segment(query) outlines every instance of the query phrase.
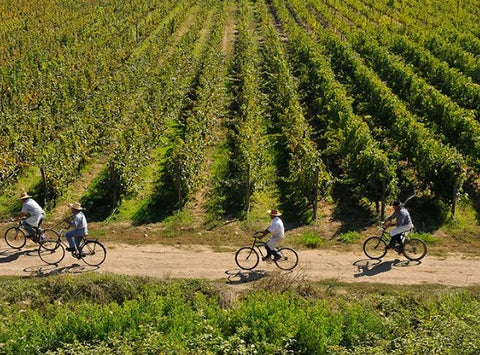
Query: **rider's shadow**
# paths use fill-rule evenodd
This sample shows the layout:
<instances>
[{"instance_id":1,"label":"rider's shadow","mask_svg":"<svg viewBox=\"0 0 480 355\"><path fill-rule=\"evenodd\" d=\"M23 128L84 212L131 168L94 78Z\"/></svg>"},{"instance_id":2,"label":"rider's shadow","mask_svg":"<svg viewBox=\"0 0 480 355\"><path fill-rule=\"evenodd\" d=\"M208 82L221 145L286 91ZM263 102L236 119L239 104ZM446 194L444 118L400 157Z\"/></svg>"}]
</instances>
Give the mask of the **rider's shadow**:
<instances>
[{"instance_id":1,"label":"rider's shadow","mask_svg":"<svg viewBox=\"0 0 480 355\"><path fill-rule=\"evenodd\" d=\"M91 272L99 269L99 266L90 266L75 264L68 266L44 265L46 266L28 267L23 270L23 271L30 274L30 276L43 277L47 277L62 274L77 274Z\"/></svg>"},{"instance_id":2,"label":"rider's shadow","mask_svg":"<svg viewBox=\"0 0 480 355\"><path fill-rule=\"evenodd\" d=\"M244 270L240 270L236 269L234 270L228 270L224 272L227 274L227 284L242 284L259 280L267 276L268 275L267 271L263 270L249 270L251 271Z\"/></svg>"},{"instance_id":3,"label":"rider's shadow","mask_svg":"<svg viewBox=\"0 0 480 355\"><path fill-rule=\"evenodd\" d=\"M7 249L5 250L0 251L0 263L8 263L17 260L21 255L25 255L29 253L29 251Z\"/></svg>"},{"instance_id":4,"label":"rider's shadow","mask_svg":"<svg viewBox=\"0 0 480 355\"><path fill-rule=\"evenodd\" d=\"M401 261L397 260L386 261L384 262L380 260L358 260L352 264L358 267L359 273L353 275L356 278L367 276L369 277L377 275L392 270L393 266L397 266L397 264Z\"/></svg>"}]
</instances>

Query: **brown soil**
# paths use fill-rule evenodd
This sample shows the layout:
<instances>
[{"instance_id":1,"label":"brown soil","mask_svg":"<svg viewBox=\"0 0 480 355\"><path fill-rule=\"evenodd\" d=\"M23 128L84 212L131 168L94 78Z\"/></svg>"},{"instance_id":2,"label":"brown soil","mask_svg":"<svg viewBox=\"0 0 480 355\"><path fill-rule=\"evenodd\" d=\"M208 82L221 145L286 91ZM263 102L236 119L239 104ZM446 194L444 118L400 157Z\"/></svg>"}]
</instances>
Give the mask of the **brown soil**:
<instances>
[{"instance_id":1,"label":"brown soil","mask_svg":"<svg viewBox=\"0 0 480 355\"><path fill-rule=\"evenodd\" d=\"M234 260L234 250L217 252L206 246L195 245L183 246L172 246L157 244L146 244L134 246L107 242L107 258L104 264L97 268L90 267L68 254L58 266L47 265L40 260L32 244L19 251L9 249L3 241L0 247L0 275L37 276L46 276L58 274L74 274L94 271L99 272L147 276L161 279L180 278L199 278L211 280L223 280L228 284L244 284L280 272L274 264L260 263L254 271L244 271L239 269ZM381 261L368 260L360 250L353 252L340 252L332 250L300 250L299 255L300 261L298 267L290 274L300 279L313 281L330 280L353 283L360 282L406 285L436 284L462 287L480 285L480 260L473 258L464 258L460 256L450 256L445 258L435 257L427 255L421 262L409 262L403 257L392 251Z\"/></svg>"}]
</instances>

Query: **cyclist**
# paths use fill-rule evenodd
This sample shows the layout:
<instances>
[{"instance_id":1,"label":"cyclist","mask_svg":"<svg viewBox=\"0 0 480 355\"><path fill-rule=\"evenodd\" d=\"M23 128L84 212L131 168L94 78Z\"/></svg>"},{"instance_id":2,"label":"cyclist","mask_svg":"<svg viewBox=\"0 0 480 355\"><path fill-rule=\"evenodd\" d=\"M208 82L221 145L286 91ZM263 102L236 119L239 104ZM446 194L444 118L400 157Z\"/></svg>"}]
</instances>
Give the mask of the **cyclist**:
<instances>
[{"instance_id":1,"label":"cyclist","mask_svg":"<svg viewBox=\"0 0 480 355\"><path fill-rule=\"evenodd\" d=\"M276 248L278 244L282 241L285 235L284 225L282 220L280 219L281 213L277 209L273 209L268 211L269 215L271 219L271 223L269 227L263 231L255 233L258 234L260 239L271 232L271 238L266 242L265 247L267 252L266 256L262 258L263 261L270 260L273 254L274 260L280 259L281 257Z\"/></svg>"},{"instance_id":2,"label":"cyclist","mask_svg":"<svg viewBox=\"0 0 480 355\"><path fill-rule=\"evenodd\" d=\"M21 218L27 217L22 221L22 225L28 234L27 238L28 237L34 240L35 238L35 232L40 226L42 222L45 218L45 213L41 206L26 192L23 192L20 197L22 204L21 210L18 215L19 220Z\"/></svg>"},{"instance_id":3,"label":"cyclist","mask_svg":"<svg viewBox=\"0 0 480 355\"><path fill-rule=\"evenodd\" d=\"M72 252L78 249L82 237L86 236L88 233L88 226L86 218L83 212L84 209L79 202L74 202L73 204L69 204L72 212L74 216L72 221L70 222L70 226L73 228L65 233L65 236L67 240L69 245L66 249L67 251Z\"/></svg>"},{"instance_id":4,"label":"cyclist","mask_svg":"<svg viewBox=\"0 0 480 355\"><path fill-rule=\"evenodd\" d=\"M399 200L395 200L392 204L394 208L394 212L382 223L385 228L387 228L395 224L395 227L390 231L391 239L389 244L386 249L393 248L398 243L400 247L399 253L403 248L403 241L401 237L403 232L404 233L414 228L410 215L408 211ZM395 223L392 223L393 219L397 219Z\"/></svg>"}]
</instances>

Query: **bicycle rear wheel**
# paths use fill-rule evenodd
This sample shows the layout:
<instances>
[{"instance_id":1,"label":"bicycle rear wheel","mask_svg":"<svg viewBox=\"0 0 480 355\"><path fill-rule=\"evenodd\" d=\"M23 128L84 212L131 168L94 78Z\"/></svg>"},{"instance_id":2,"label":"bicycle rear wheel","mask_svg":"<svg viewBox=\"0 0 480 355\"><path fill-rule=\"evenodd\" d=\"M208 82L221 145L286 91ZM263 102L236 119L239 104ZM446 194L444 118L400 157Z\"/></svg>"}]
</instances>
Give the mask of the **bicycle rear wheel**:
<instances>
[{"instance_id":1,"label":"bicycle rear wheel","mask_svg":"<svg viewBox=\"0 0 480 355\"><path fill-rule=\"evenodd\" d=\"M79 252L83 261L87 264L91 266L99 266L105 261L106 257L106 248L99 242L95 240L87 240L83 245Z\"/></svg>"},{"instance_id":2,"label":"bicycle rear wheel","mask_svg":"<svg viewBox=\"0 0 480 355\"><path fill-rule=\"evenodd\" d=\"M426 244L423 240L416 238L410 238L405 240L403 252L404 256L408 259L412 261L418 261L422 259L426 254L427 252L427 248Z\"/></svg>"},{"instance_id":3,"label":"bicycle rear wheel","mask_svg":"<svg viewBox=\"0 0 480 355\"><path fill-rule=\"evenodd\" d=\"M65 255L65 249L59 240L53 240L47 239L39 242L38 254L41 260L50 265L56 265L62 261Z\"/></svg>"},{"instance_id":4,"label":"bicycle rear wheel","mask_svg":"<svg viewBox=\"0 0 480 355\"><path fill-rule=\"evenodd\" d=\"M239 249L238 249L235 255L235 261L238 266L242 269L247 270L251 270L255 268L258 264L259 262L259 256L256 250L251 247L243 247Z\"/></svg>"},{"instance_id":5,"label":"bicycle rear wheel","mask_svg":"<svg viewBox=\"0 0 480 355\"><path fill-rule=\"evenodd\" d=\"M363 250L366 256L372 259L379 259L385 256L387 250L385 241L382 238L374 236L369 238L364 242L363 246Z\"/></svg>"},{"instance_id":6,"label":"bicycle rear wheel","mask_svg":"<svg viewBox=\"0 0 480 355\"><path fill-rule=\"evenodd\" d=\"M277 260L275 260L275 263L280 269L285 270L292 270L297 266L298 262L298 255L294 249L288 247L284 247L279 249L278 252L281 256L281 258Z\"/></svg>"},{"instance_id":7,"label":"bicycle rear wheel","mask_svg":"<svg viewBox=\"0 0 480 355\"><path fill-rule=\"evenodd\" d=\"M20 249L25 246L26 242L26 237L24 232L18 227L12 227L6 230L4 237L7 244L7 245L14 249Z\"/></svg>"}]
</instances>

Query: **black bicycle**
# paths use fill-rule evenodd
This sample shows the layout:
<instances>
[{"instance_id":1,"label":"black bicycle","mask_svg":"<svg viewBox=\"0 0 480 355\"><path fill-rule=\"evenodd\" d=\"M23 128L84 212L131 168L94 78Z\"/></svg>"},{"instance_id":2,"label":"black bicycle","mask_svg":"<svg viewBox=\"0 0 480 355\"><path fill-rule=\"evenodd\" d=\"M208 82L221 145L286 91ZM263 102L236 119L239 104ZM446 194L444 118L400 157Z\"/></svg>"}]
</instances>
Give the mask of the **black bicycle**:
<instances>
[{"instance_id":1,"label":"black bicycle","mask_svg":"<svg viewBox=\"0 0 480 355\"><path fill-rule=\"evenodd\" d=\"M235 255L235 262L241 269L248 270L254 269L258 265L261 256L263 261L266 254L263 254L261 247L264 247L266 243L260 240L259 236L253 235L254 240L252 246L245 246L238 249ZM277 250L280 257L279 259L273 258L266 261L273 261L281 270L292 270L298 265L298 253L293 249L288 247L284 247Z\"/></svg>"},{"instance_id":2,"label":"black bicycle","mask_svg":"<svg viewBox=\"0 0 480 355\"><path fill-rule=\"evenodd\" d=\"M71 254L74 258L83 260L87 265L94 266L99 266L106 260L106 247L96 239L89 238L84 236L80 238L80 243ZM58 240L49 240L41 241L42 248L39 248L38 253L41 260L50 265L58 265L65 257L66 246L59 236ZM64 236L64 231L62 228L58 233L60 236Z\"/></svg>"},{"instance_id":3,"label":"black bicycle","mask_svg":"<svg viewBox=\"0 0 480 355\"><path fill-rule=\"evenodd\" d=\"M20 249L24 247L28 239L31 239L35 243L39 243L41 247L43 245L39 242L46 241L51 241L55 242L60 240L60 236L55 230L51 229L42 229L41 227L42 221L40 222L38 227L34 228L35 233L32 235L28 235L24 228L22 223L23 219L19 219L18 224L7 229L4 235L5 243L10 247L14 249Z\"/></svg>"},{"instance_id":4,"label":"black bicycle","mask_svg":"<svg viewBox=\"0 0 480 355\"><path fill-rule=\"evenodd\" d=\"M427 250L427 245L423 240L414 237L412 238L408 237L408 233L402 233L403 246L395 245L394 250L404 255L409 260L414 261L418 261L425 257ZM368 238L363 245L363 250L366 256L372 259L380 259L386 255L387 251L387 246L391 239L390 233L387 232L385 227L379 227L382 232L380 236L373 236Z\"/></svg>"}]
</instances>

